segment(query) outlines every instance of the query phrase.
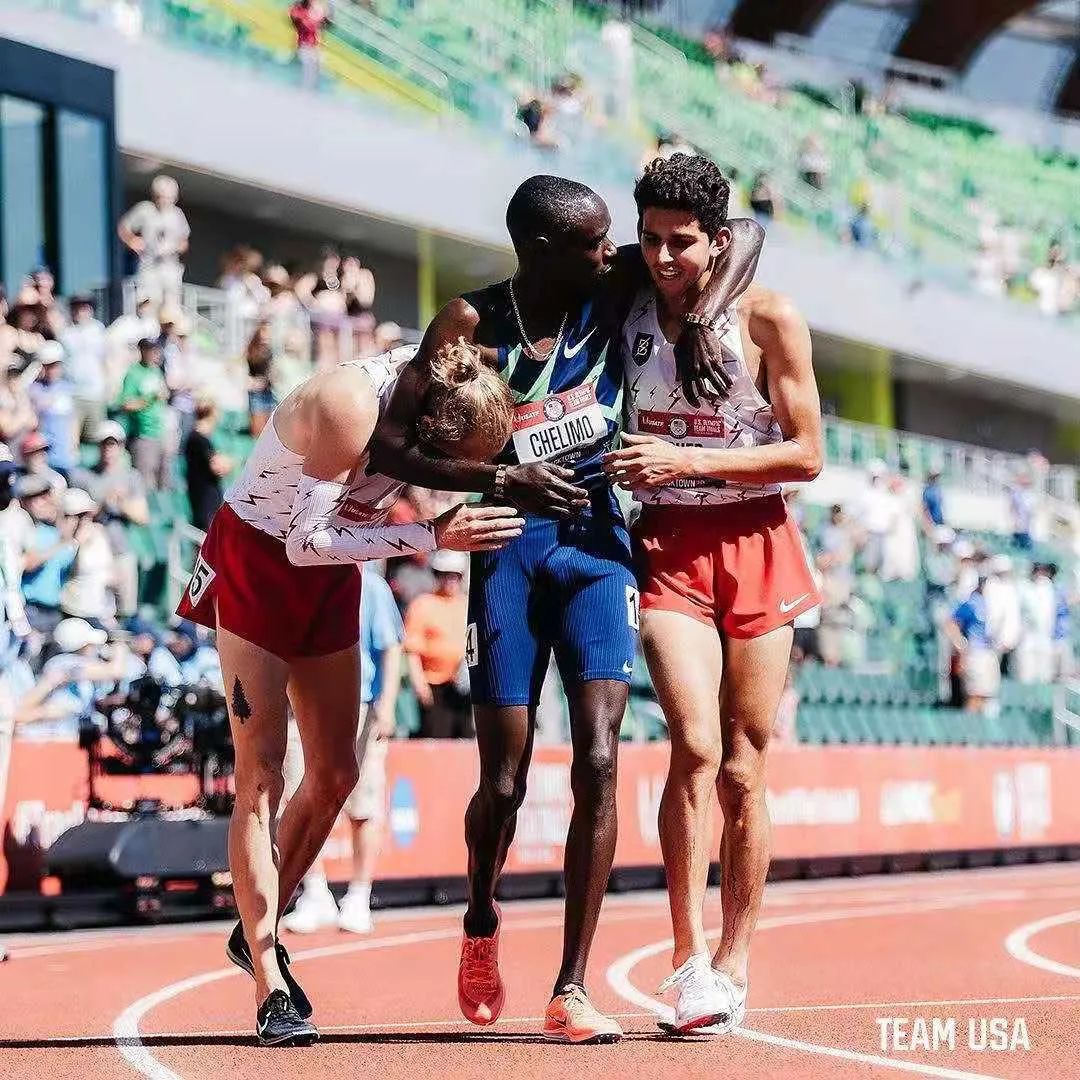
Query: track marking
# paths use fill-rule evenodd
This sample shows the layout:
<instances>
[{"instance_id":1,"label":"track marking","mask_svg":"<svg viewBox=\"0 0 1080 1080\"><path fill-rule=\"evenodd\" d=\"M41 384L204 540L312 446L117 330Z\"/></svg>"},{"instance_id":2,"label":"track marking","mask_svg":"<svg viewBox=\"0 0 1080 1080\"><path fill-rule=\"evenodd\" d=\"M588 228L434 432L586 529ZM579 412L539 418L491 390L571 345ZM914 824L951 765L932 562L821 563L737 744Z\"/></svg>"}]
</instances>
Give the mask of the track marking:
<instances>
[{"instance_id":1,"label":"track marking","mask_svg":"<svg viewBox=\"0 0 1080 1080\"><path fill-rule=\"evenodd\" d=\"M730 1034L749 1040L847 1061L862 1062L896 1070L941 1078L945 1080L994 1080L989 1074L973 1073L792 1039L746 1028L737 1028ZM868 918L889 915L921 914L978 904L998 897L992 893L979 900L964 899L931 901L857 908L838 911L815 912L761 919L756 929L763 930L848 919ZM643 961L674 947L673 939L668 938L630 952L613 963L607 970L607 981L612 989L630 1004L649 1010L662 1019L674 1020L673 1010L637 988L630 979L630 972Z\"/></svg>"},{"instance_id":2,"label":"track marking","mask_svg":"<svg viewBox=\"0 0 1080 1080\"><path fill-rule=\"evenodd\" d=\"M1043 956L1031 949L1028 943L1031 937L1047 929L1080 921L1080 910L1073 910L1031 922L1012 931L1005 940L1004 945L1007 952L1019 961L1048 972L1073 978L1080 978L1080 968Z\"/></svg>"},{"instance_id":3,"label":"track marking","mask_svg":"<svg viewBox=\"0 0 1080 1080\"><path fill-rule=\"evenodd\" d=\"M1013 1004L1080 1002L1080 995L1037 995L1033 996L955 999L932 999L912 1001L837 1003L748 1008L747 1013L773 1013L815 1011L878 1010L905 1007Z\"/></svg>"},{"instance_id":4,"label":"track marking","mask_svg":"<svg viewBox=\"0 0 1080 1080\"><path fill-rule=\"evenodd\" d=\"M230 966L177 981L135 1001L118 1016L112 1027L112 1037L122 1057L132 1068L153 1080L183 1080L177 1074L156 1059L143 1044L139 1025L143 1016L160 1005L184 993L214 982L245 974L240 969ZM412 932L393 936L314 948L293 953L293 961L339 956L356 952L458 938L461 932L457 926L453 928ZM511 925L516 929L545 929L563 926L562 915L554 917L514 920ZM651 913L629 910L611 913L605 921L628 921L645 917L652 917Z\"/></svg>"}]
</instances>

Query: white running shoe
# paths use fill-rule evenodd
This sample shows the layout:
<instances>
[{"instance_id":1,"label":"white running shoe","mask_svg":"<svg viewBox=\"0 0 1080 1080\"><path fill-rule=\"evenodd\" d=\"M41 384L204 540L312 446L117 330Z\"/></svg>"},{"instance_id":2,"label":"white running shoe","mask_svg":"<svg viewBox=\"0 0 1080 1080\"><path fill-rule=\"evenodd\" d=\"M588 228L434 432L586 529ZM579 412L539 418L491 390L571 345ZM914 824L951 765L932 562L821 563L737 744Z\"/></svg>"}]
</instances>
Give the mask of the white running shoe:
<instances>
[{"instance_id":1,"label":"white running shoe","mask_svg":"<svg viewBox=\"0 0 1080 1080\"><path fill-rule=\"evenodd\" d=\"M337 917L337 925L342 930L359 934L371 933L373 925L368 896L348 891L342 901L340 911Z\"/></svg>"},{"instance_id":2,"label":"white running shoe","mask_svg":"<svg viewBox=\"0 0 1080 1080\"><path fill-rule=\"evenodd\" d=\"M281 926L288 931L299 934L310 934L325 928L336 926L338 921L338 908L328 887L305 887L292 911L281 919Z\"/></svg>"},{"instance_id":3,"label":"white running shoe","mask_svg":"<svg viewBox=\"0 0 1080 1080\"><path fill-rule=\"evenodd\" d=\"M676 994L674 1023L663 1023L664 1029L684 1034L727 1021L732 1007L730 996L726 988L720 985L716 977L717 973L712 969L709 956L705 954L694 954L659 986L660 992L675 990Z\"/></svg>"}]
</instances>

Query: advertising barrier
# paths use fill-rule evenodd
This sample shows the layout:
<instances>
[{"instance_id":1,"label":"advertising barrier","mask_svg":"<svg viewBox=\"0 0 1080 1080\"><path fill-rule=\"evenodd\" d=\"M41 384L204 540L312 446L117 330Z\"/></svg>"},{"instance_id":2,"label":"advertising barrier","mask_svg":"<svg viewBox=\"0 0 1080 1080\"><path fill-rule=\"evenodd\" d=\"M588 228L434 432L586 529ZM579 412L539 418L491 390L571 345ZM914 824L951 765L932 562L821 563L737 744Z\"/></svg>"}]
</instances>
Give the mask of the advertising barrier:
<instances>
[{"instance_id":1,"label":"advertising barrier","mask_svg":"<svg viewBox=\"0 0 1080 1080\"><path fill-rule=\"evenodd\" d=\"M1076 798L1080 753L1067 749L849 747L776 748L770 751L768 790L775 858L833 857L1080 843L1080 799ZM385 840L377 871L378 878L458 877L464 870L463 815L478 778L475 745L466 741L403 741L393 743L389 754ZM3 802L3 854L0 860L0 889L36 889L43 850L64 830L84 818L85 756L72 744L15 741L11 746ZM569 746L537 747L507 873L559 871L572 804ZM661 861L656 817L669 757L666 743L621 746L618 785L619 831L617 866L658 866ZM125 788L104 791L114 802L143 793L179 803L193 794L193 781L187 777L124 779ZM326 847L330 879L347 879L350 870L348 830L340 820Z\"/></svg>"}]
</instances>

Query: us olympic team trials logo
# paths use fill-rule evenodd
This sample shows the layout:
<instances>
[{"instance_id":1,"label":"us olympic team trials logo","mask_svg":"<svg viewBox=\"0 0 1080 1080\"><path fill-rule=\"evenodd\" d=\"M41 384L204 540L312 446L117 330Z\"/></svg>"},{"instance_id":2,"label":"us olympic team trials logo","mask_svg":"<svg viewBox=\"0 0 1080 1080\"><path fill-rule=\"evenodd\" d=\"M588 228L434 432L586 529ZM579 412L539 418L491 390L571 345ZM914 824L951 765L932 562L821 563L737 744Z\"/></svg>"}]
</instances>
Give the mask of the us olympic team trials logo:
<instances>
[{"instance_id":1,"label":"us olympic team trials logo","mask_svg":"<svg viewBox=\"0 0 1080 1080\"><path fill-rule=\"evenodd\" d=\"M543 411L546 418L550 421L555 422L561 420L565 414L565 407L562 401L556 395L548 398L544 401L543 407Z\"/></svg>"},{"instance_id":2,"label":"us olympic team trials logo","mask_svg":"<svg viewBox=\"0 0 1080 1080\"><path fill-rule=\"evenodd\" d=\"M684 438L688 432L688 425L685 419L679 416L675 416L670 419L668 427L670 435L675 438L680 439Z\"/></svg>"},{"instance_id":3,"label":"us olympic team trials logo","mask_svg":"<svg viewBox=\"0 0 1080 1080\"><path fill-rule=\"evenodd\" d=\"M396 844L404 849L412 845L419 831L420 825L419 809L414 787L412 781L406 777L398 777L394 783L391 791L389 821L391 834Z\"/></svg>"}]
</instances>

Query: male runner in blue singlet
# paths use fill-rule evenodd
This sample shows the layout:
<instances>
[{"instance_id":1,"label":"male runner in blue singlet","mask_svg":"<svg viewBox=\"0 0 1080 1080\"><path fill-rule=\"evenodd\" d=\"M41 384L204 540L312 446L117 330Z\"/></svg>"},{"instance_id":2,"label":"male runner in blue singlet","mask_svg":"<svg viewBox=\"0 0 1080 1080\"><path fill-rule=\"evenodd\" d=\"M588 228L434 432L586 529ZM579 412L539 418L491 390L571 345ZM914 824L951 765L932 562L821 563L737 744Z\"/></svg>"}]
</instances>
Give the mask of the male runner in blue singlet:
<instances>
[{"instance_id":1,"label":"male runner in blue singlet","mask_svg":"<svg viewBox=\"0 0 1080 1080\"><path fill-rule=\"evenodd\" d=\"M621 1038L619 1025L593 1008L584 990L585 968L614 856L616 837L616 752L636 649L638 598L625 525L601 465L619 427L623 376L618 334L631 300L648 276L636 245L617 251L608 238L611 218L602 199L584 184L538 175L522 183L508 205L506 222L520 266L512 278L450 301L429 327L416 359L403 374L377 436L371 466L414 484L508 498L528 514L523 535L500 552L474 558L470 586L467 650L481 768L479 787L467 810L468 895L458 986L461 1011L472 1023L492 1024L503 1007L505 992L498 968L499 915L493 897L525 793L537 701L552 648L568 695L573 752L571 783L574 801L565 855L566 912L563 957L544 1025L544 1036L560 1041L605 1042ZM407 435L412 404L424 385L426 365L441 345L462 337L476 344L513 390L516 407L512 440L493 467L430 458ZM719 311L756 260L761 234L752 223L734 224L734 241L696 315ZM706 323L688 323L684 365L688 394L702 394L720 382L720 349Z\"/></svg>"}]
</instances>

